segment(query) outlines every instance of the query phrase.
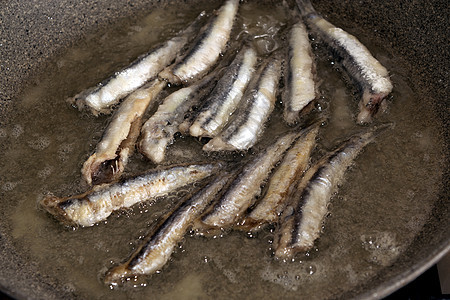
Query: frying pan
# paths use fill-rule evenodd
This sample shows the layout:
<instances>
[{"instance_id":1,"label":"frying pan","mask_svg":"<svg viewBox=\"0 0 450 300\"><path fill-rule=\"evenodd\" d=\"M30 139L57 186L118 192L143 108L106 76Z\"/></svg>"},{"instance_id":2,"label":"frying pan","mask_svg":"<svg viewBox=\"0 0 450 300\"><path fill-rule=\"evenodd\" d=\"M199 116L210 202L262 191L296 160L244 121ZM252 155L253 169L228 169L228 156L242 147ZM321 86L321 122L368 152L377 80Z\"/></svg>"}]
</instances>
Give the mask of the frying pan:
<instances>
[{"instance_id":1,"label":"frying pan","mask_svg":"<svg viewBox=\"0 0 450 300\"><path fill-rule=\"evenodd\" d=\"M385 268L369 281L350 287L341 287L342 292L336 297L343 298L377 299L387 295L411 281L440 259L450 248L450 203L448 199L448 144L449 140L448 125L449 114L448 99L449 54L448 31L448 2L443 0L421 1L403 1L397 0L385 2L366 0L361 1L347 0L336 2L318 0L313 2L317 10L338 26L345 28L364 28L378 44L388 44L394 55L398 55L409 72L409 80L414 86L415 96L434 111L434 118L427 123L439 133L440 144L434 146L442 150L439 159L442 168L434 170L441 179L435 198L433 208L423 227L407 248L392 265ZM49 0L41 1L7 1L0 2L0 87L0 125L5 124L15 101L19 101L24 90L34 84L50 59L84 38L87 34L100 31L121 19L142 15L142 11L150 10L154 5L175 5L178 1L132 1L124 0L112 1L102 0L94 1ZM12 229L7 217L7 211L0 211L0 289L16 298L49 299L76 298L67 288L58 286L51 274L42 273L37 263L27 258L25 249L16 246L11 235ZM0 202L6 201L6 194L2 192Z\"/></svg>"}]
</instances>

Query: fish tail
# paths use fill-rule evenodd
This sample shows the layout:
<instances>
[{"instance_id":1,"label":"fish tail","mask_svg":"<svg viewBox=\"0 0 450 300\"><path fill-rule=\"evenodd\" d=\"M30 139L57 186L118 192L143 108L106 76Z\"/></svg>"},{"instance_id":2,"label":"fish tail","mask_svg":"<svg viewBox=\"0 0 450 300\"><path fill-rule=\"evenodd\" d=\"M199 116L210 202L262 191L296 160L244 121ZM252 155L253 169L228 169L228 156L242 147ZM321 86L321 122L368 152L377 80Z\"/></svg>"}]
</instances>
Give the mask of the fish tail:
<instances>
[{"instance_id":1,"label":"fish tail","mask_svg":"<svg viewBox=\"0 0 450 300\"><path fill-rule=\"evenodd\" d=\"M312 14L316 14L316 12L310 0L296 0L296 3L301 15L302 16L304 17L309 15Z\"/></svg>"}]
</instances>

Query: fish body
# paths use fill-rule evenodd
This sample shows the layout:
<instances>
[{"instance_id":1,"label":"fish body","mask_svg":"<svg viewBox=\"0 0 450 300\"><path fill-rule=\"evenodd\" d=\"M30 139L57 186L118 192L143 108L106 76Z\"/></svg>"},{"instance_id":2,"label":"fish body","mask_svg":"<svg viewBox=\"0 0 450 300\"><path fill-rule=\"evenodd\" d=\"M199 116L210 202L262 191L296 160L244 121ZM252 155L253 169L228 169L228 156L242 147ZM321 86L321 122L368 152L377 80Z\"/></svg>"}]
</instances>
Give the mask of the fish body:
<instances>
[{"instance_id":1,"label":"fish body","mask_svg":"<svg viewBox=\"0 0 450 300\"><path fill-rule=\"evenodd\" d=\"M315 240L319 237L324 219L328 211L328 205L333 195L344 179L344 175L347 169L365 146L374 140L376 135L373 130L360 135L354 136L345 142L333 152L327 155L314 165L306 172L293 193L289 196L288 203L280 217L279 224L275 240L275 256L279 258L290 258L297 252L302 251L306 251L312 248Z\"/></svg>"},{"instance_id":2,"label":"fish body","mask_svg":"<svg viewBox=\"0 0 450 300\"><path fill-rule=\"evenodd\" d=\"M62 198L51 196L44 198L41 202L42 207L65 223L84 226L92 226L110 216L112 212L123 208L127 208L137 203L154 199L164 195L181 187L200 180L211 175L219 169L219 164L196 164L187 166L178 166L155 170L144 175L139 176L114 184L97 186L90 191L80 195Z\"/></svg>"},{"instance_id":3,"label":"fish body","mask_svg":"<svg viewBox=\"0 0 450 300\"><path fill-rule=\"evenodd\" d=\"M276 223L283 209L290 189L303 175L309 165L309 159L312 151L315 145L315 140L319 131L320 123L317 123L303 130L299 138L287 152L280 164L274 172L269 181L267 186L267 190L264 196L258 203L254 209L245 217L244 227L253 231L259 229L261 225L271 223Z\"/></svg>"},{"instance_id":4,"label":"fish body","mask_svg":"<svg viewBox=\"0 0 450 300\"><path fill-rule=\"evenodd\" d=\"M321 37L324 41L342 60L342 64L344 68L360 87L362 90L362 98L359 104L360 111L357 117L358 123L368 123L372 121L372 117L376 114L381 106L384 99L391 93L393 86L387 70L356 37L335 26L320 16L313 8L309 0L298 0L296 1L306 23L314 33Z\"/></svg>"},{"instance_id":5,"label":"fish body","mask_svg":"<svg viewBox=\"0 0 450 300\"><path fill-rule=\"evenodd\" d=\"M173 84L180 84L194 81L204 75L217 61L224 50L229 39L238 8L239 4L239 0L227 0L219 10L216 16L204 31L201 36L196 42L195 46L182 58L159 73L159 77Z\"/></svg>"},{"instance_id":6,"label":"fish body","mask_svg":"<svg viewBox=\"0 0 450 300\"><path fill-rule=\"evenodd\" d=\"M230 187L211 211L202 218L202 224L206 227L213 227L226 228L236 225L236 223L242 216L245 211L255 202L256 198L260 195L262 190L261 186L265 183L275 165L281 160L282 156L292 144L296 137L298 137L298 132L289 133L280 138L272 145L259 155L247 165L231 184Z\"/></svg>"},{"instance_id":7,"label":"fish body","mask_svg":"<svg viewBox=\"0 0 450 300\"><path fill-rule=\"evenodd\" d=\"M161 269L168 261L175 248L182 239L188 229L193 223L216 198L230 178L230 174L225 173L219 176L205 187L193 195L185 197L184 201L163 221L161 225L146 238L146 242L134 253L128 261L110 270L106 275L104 281L108 284L117 284L123 281L127 278L139 275L149 275Z\"/></svg>"},{"instance_id":8,"label":"fish body","mask_svg":"<svg viewBox=\"0 0 450 300\"><path fill-rule=\"evenodd\" d=\"M185 114L192 106L201 102L207 94L211 91L215 84L217 75L212 73L195 84L179 89L165 98L154 114L143 125L141 131L141 139L139 143L139 149L145 156L155 163L160 163L164 160L167 147L173 142L175 133L178 131L178 126L184 119Z\"/></svg>"},{"instance_id":9,"label":"fish body","mask_svg":"<svg viewBox=\"0 0 450 300\"><path fill-rule=\"evenodd\" d=\"M197 137L213 137L222 130L227 123L231 115L235 110L242 98L246 88L255 70L254 69L257 62L257 53L252 47L245 47L239 53L233 61L208 97L195 120L190 127L190 135Z\"/></svg>"},{"instance_id":10,"label":"fish body","mask_svg":"<svg viewBox=\"0 0 450 300\"><path fill-rule=\"evenodd\" d=\"M202 149L206 151L221 151L226 150L230 151L237 150L247 150L255 144L264 130L264 126L274 108L279 80L281 75L281 61L273 56L268 62L260 67L259 73L259 77L254 79L254 82L250 84L244 97L236 112L235 117L223 131L207 143Z\"/></svg>"},{"instance_id":11,"label":"fish body","mask_svg":"<svg viewBox=\"0 0 450 300\"><path fill-rule=\"evenodd\" d=\"M102 113L106 114L111 112L111 106L118 103L121 99L147 82L156 76L161 70L172 62L187 43L193 39L201 26L204 11L193 23L178 35L158 46L146 54L141 56L127 67L106 80L97 86L82 92L69 99L70 102L74 102L80 109L86 107L95 115Z\"/></svg>"},{"instance_id":12,"label":"fish body","mask_svg":"<svg viewBox=\"0 0 450 300\"><path fill-rule=\"evenodd\" d=\"M149 106L151 106L159 93L165 85L164 81L155 80L138 89L128 96L121 104L119 108L114 115L95 151L83 165L82 174L88 184L98 184L112 182L119 178L123 171L130 155L134 152L136 141L139 135L142 124L142 117Z\"/></svg>"},{"instance_id":13,"label":"fish body","mask_svg":"<svg viewBox=\"0 0 450 300\"><path fill-rule=\"evenodd\" d=\"M316 98L315 75L315 65L309 40L307 31L302 21L299 21L292 26L289 36L289 41L288 62L287 66L288 70L288 76L285 76L286 95L283 100L284 106L284 110L283 117L288 124L295 124L299 119L299 114L301 110L313 100Z\"/></svg>"}]
</instances>

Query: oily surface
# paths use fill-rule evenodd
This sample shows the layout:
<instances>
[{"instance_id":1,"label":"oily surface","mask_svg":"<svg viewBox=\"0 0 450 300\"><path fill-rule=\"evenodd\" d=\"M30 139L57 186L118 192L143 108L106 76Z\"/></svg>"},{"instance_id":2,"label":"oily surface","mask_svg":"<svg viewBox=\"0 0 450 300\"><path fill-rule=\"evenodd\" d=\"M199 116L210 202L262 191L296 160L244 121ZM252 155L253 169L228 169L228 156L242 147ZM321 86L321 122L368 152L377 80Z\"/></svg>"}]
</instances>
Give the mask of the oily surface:
<instances>
[{"instance_id":1,"label":"oily surface","mask_svg":"<svg viewBox=\"0 0 450 300\"><path fill-rule=\"evenodd\" d=\"M347 291L355 287L357 292L366 281L383 281L383 275L395 266L412 264L405 257L427 258L430 254L423 245L448 245L448 233L438 229L448 224L448 205L444 200L446 182L441 182L446 160L442 155L446 136L441 130L442 103L435 100L446 89L445 71L436 56L426 52L430 38L416 33L406 34L391 11L384 18L395 26L384 26L381 21L371 22L380 13L368 4L360 6L350 2L331 11L317 3L317 10L327 12L328 19L359 37L391 72L395 87L388 113L380 117L377 122L395 122L395 129L367 148L346 176L346 182L332 202L322 238L318 241L316 251L296 257L296 261L287 263L273 261L270 254L271 231L266 231L254 238L245 238L245 234L236 232L219 239L188 237L163 271L139 283L137 289L130 286L112 291L101 283L100 279L106 268L125 259L160 214L179 198L175 195L154 205L144 205L116 215L105 224L73 231L63 227L37 208L37 201L48 191L64 196L85 189L78 173L82 163L92 151L108 121L107 117L95 118L81 114L64 102L65 98L85 87L94 84L130 61L153 44L183 27L189 14L179 17L174 9L171 17L157 18L162 13L146 11L137 18L125 18L134 8L117 11L107 18L101 17L108 7L98 4L90 9L100 14L98 26L93 19L65 20L53 11L46 30L44 17L34 18L31 11L10 21L19 28L28 28L30 33L22 36L27 47L5 43L0 47L6 76L1 78L5 85L3 101L8 103L7 121L1 124L2 147L1 196L1 253L10 259L3 261L2 285L22 297L38 292L49 297L86 298L137 298L149 295L169 298L189 295L200 298L219 297L268 297L282 293L286 298L330 297L355 294ZM339 73L331 70L329 60L320 55L319 72L328 83L321 86L324 98L321 104L332 113L331 121L322 132L320 143L321 151L332 148L340 138L360 129L351 121L356 109L350 89L341 82ZM75 32L58 35L78 42L56 55L58 41L47 41L48 35L56 35L54 28L71 21L93 32L82 37ZM171 151L169 162L188 161L195 158L201 146L189 139L180 139ZM249 10L255 12L248 22L259 13L263 22L271 22L266 15L284 16L280 10ZM153 166L137 155L129 167L133 170L143 170ZM402 45L415 34L414 54L422 58L413 64L411 50ZM275 136L282 130L274 115L267 134ZM43 71L43 75L28 77L29 69ZM410 8L407 12L411 15L423 13ZM44 37L41 43L32 43L37 36ZM101 26L108 23L121 24L106 28ZM193 6L191 12L198 12L203 8ZM18 3L11 2L9 9L17 8ZM358 18L359 9L363 10L364 19ZM78 26L64 26L65 30L72 30ZM48 63L43 64L46 52L49 57ZM425 74L433 74L437 80L432 80ZM56 47L41 47L43 42ZM443 41L433 40L437 45Z\"/></svg>"}]
</instances>

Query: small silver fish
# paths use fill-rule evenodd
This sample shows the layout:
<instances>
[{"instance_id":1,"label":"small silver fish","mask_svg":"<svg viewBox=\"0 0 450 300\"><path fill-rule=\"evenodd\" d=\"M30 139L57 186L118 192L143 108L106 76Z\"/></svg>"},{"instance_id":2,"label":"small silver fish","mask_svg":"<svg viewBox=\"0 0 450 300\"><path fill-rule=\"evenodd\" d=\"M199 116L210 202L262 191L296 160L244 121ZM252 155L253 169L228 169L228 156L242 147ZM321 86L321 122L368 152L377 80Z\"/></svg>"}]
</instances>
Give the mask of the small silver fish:
<instances>
[{"instance_id":1,"label":"small silver fish","mask_svg":"<svg viewBox=\"0 0 450 300\"><path fill-rule=\"evenodd\" d=\"M85 193L79 195L61 198L56 197L52 195L45 197L40 203L43 208L62 221L71 225L92 226L110 216L112 212L123 208L127 208L139 202L147 201L166 194L178 188L200 180L211 175L220 169L221 164L195 164L186 166L177 166L154 170L144 175L139 176L117 183L109 185L100 185Z\"/></svg>"},{"instance_id":2,"label":"small silver fish","mask_svg":"<svg viewBox=\"0 0 450 300\"><path fill-rule=\"evenodd\" d=\"M242 216L245 211L255 202L256 198L260 195L262 190L261 186L265 183L274 167L281 159L284 154L299 134L298 132L292 132L285 135L280 138L273 144L249 163L232 183L230 187L211 211L203 217L201 223L207 227L213 227L226 228L236 225L236 223Z\"/></svg>"},{"instance_id":3,"label":"small silver fish","mask_svg":"<svg viewBox=\"0 0 450 300\"><path fill-rule=\"evenodd\" d=\"M255 67L257 59L256 51L250 47L246 47L241 50L209 96L189 130L190 134L197 137L213 137L222 130L227 123L231 115L235 110L241 100L247 86L255 71Z\"/></svg>"},{"instance_id":4,"label":"small silver fish","mask_svg":"<svg viewBox=\"0 0 450 300\"><path fill-rule=\"evenodd\" d=\"M102 113L107 114L111 112L111 106L119 102L124 97L156 76L161 70L172 62L183 47L194 38L201 26L203 17L206 13L202 12L193 23L178 35L158 46L146 54L144 54L125 68L95 87L90 88L67 100L73 103L80 109L87 107L95 115Z\"/></svg>"},{"instance_id":5,"label":"small silver fish","mask_svg":"<svg viewBox=\"0 0 450 300\"><path fill-rule=\"evenodd\" d=\"M319 237L324 219L328 209L328 205L333 195L344 179L344 175L347 169L365 146L372 142L379 133L391 125L383 125L376 132L370 131L363 134L352 137L331 153L324 157L306 172L296 188L295 192L289 196L288 203L280 217L279 224L274 241L275 249L275 256L283 259L292 257L297 252L302 251L306 251L313 247L315 240Z\"/></svg>"},{"instance_id":6,"label":"small silver fish","mask_svg":"<svg viewBox=\"0 0 450 300\"><path fill-rule=\"evenodd\" d=\"M335 26L320 16L314 9L309 0L297 0L298 7L307 25L311 28L312 32L320 36L331 49L341 57L343 66L350 76L355 80L362 90L362 98L359 104L360 111L357 117L358 123L368 123L372 121L372 117L377 113L385 98L391 93L393 86L387 70L356 37Z\"/></svg>"},{"instance_id":7,"label":"small silver fish","mask_svg":"<svg viewBox=\"0 0 450 300\"><path fill-rule=\"evenodd\" d=\"M267 190L264 196L244 219L242 226L247 230L254 231L259 229L263 224L276 223L284 207L287 196L292 185L294 185L296 180L299 180L308 167L310 155L315 145L315 140L318 133L321 122L317 122L302 131L300 136L294 144L288 151L270 179L267 186Z\"/></svg>"},{"instance_id":8,"label":"small silver fish","mask_svg":"<svg viewBox=\"0 0 450 300\"><path fill-rule=\"evenodd\" d=\"M142 117L145 112L155 101L156 97L165 85L165 82L155 79L132 93L122 102L119 108L114 115L101 140L97 145L96 150L83 165L82 174L88 184L97 184L106 183L114 181L120 177L127 163L129 157L134 151L136 141L139 135L142 124Z\"/></svg>"},{"instance_id":9,"label":"small silver fish","mask_svg":"<svg viewBox=\"0 0 450 300\"><path fill-rule=\"evenodd\" d=\"M229 39L238 8L239 4L239 0L227 0L219 10L217 15L205 30L201 36L196 42L195 46L182 58L159 73L159 77L173 84L180 84L193 81L204 75L217 61L220 55L224 50Z\"/></svg>"},{"instance_id":10,"label":"small silver fish","mask_svg":"<svg viewBox=\"0 0 450 300\"><path fill-rule=\"evenodd\" d=\"M195 120L190 127L189 131L191 136L200 137L213 137L218 134L228 122L230 116L235 110L242 98L246 88L250 80L254 73L254 68L257 62L257 53L252 47L244 47L237 55L205 102Z\"/></svg>"},{"instance_id":11,"label":"small silver fish","mask_svg":"<svg viewBox=\"0 0 450 300\"><path fill-rule=\"evenodd\" d=\"M175 248L182 239L188 229L192 224L217 197L230 179L232 175L223 173L205 187L192 196L187 196L181 203L152 233L147 236L144 244L136 251L131 256L125 263L115 267L108 271L104 279L105 284L118 285L128 278L140 275L149 275L161 269L168 261Z\"/></svg>"},{"instance_id":12,"label":"small silver fish","mask_svg":"<svg viewBox=\"0 0 450 300\"><path fill-rule=\"evenodd\" d=\"M261 66L259 70L259 77L253 79L253 82L249 84L247 91L236 112L235 117L223 131L207 143L203 148L204 151L247 150L255 144L264 130L264 126L274 108L276 98L276 94L281 73L281 62L276 56L272 56L269 61Z\"/></svg>"},{"instance_id":13,"label":"small silver fish","mask_svg":"<svg viewBox=\"0 0 450 300\"><path fill-rule=\"evenodd\" d=\"M287 69L289 73L285 77L285 97L283 97L284 111L283 117L288 124L295 124L299 119L299 112L312 101L316 98L315 73L315 65L309 40L307 31L301 20L293 25L289 35L289 48Z\"/></svg>"},{"instance_id":14,"label":"small silver fish","mask_svg":"<svg viewBox=\"0 0 450 300\"><path fill-rule=\"evenodd\" d=\"M179 89L165 98L154 114L143 125L141 131L141 136L139 144L139 151L156 164L160 163L164 160L167 147L173 142L175 133L178 131L179 124L184 120L185 114L192 106L201 102L204 98L213 88L217 80L219 72L213 72L195 84Z\"/></svg>"}]
</instances>

